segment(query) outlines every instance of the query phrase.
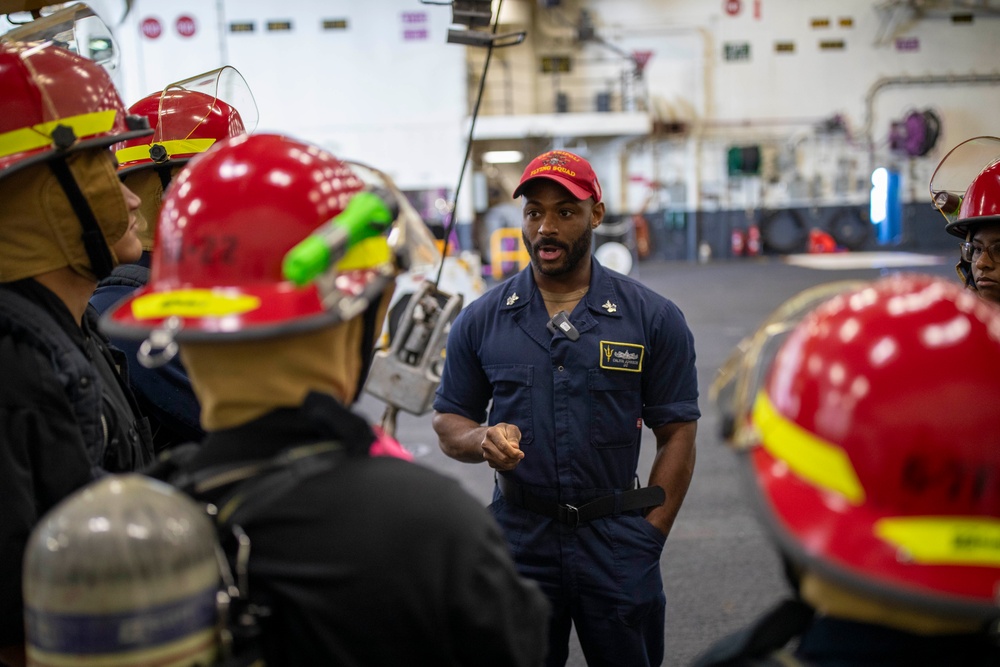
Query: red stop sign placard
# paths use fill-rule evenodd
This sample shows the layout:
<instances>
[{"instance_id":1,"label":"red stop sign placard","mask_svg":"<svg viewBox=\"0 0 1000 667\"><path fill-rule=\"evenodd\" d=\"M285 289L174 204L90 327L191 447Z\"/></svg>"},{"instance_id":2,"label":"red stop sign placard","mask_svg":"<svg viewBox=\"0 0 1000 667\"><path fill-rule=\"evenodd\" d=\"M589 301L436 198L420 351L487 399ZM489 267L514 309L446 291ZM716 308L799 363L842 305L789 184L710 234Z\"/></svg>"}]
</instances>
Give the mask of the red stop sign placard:
<instances>
[{"instance_id":1,"label":"red stop sign placard","mask_svg":"<svg viewBox=\"0 0 1000 667\"><path fill-rule=\"evenodd\" d=\"M181 15L176 19L175 26L178 34L184 37L192 37L196 32L196 25L195 20L192 16L186 15Z\"/></svg>"},{"instance_id":2,"label":"red stop sign placard","mask_svg":"<svg viewBox=\"0 0 1000 667\"><path fill-rule=\"evenodd\" d=\"M154 17L147 17L140 22L140 30L143 36L150 39L157 39L162 33L162 25L158 19Z\"/></svg>"}]
</instances>

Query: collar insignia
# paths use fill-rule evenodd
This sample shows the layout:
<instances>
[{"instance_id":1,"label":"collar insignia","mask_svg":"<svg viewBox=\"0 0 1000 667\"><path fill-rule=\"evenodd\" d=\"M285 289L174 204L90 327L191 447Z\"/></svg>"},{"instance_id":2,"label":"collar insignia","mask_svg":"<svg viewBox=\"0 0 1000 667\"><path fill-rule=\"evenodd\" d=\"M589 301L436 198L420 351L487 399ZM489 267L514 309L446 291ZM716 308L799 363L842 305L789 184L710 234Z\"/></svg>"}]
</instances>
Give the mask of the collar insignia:
<instances>
[{"instance_id":1,"label":"collar insignia","mask_svg":"<svg viewBox=\"0 0 1000 667\"><path fill-rule=\"evenodd\" d=\"M615 313L617 310L617 305L613 303L608 300L601 307L605 309L609 313Z\"/></svg>"},{"instance_id":2,"label":"collar insignia","mask_svg":"<svg viewBox=\"0 0 1000 667\"><path fill-rule=\"evenodd\" d=\"M519 300L518 296L515 291L511 296L508 297L506 301L506 305L509 306L513 305L515 302Z\"/></svg>"}]
</instances>

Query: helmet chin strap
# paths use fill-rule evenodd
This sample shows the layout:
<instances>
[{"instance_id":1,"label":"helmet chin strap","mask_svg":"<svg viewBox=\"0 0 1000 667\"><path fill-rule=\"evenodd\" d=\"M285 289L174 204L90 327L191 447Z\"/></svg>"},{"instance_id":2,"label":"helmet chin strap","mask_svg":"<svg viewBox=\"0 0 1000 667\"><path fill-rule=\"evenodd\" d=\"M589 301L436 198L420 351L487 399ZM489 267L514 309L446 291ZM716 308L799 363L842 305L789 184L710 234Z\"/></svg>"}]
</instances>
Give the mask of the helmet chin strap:
<instances>
[{"instance_id":1,"label":"helmet chin strap","mask_svg":"<svg viewBox=\"0 0 1000 667\"><path fill-rule=\"evenodd\" d=\"M50 167L78 218L83 229L82 240L89 259L92 271L98 280L102 279L110 275L114 267L114 263L110 249L89 203L72 174L64 157L57 157L48 162Z\"/></svg>"},{"instance_id":2,"label":"helmet chin strap","mask_svg":"<svg viewBox=\"0 0 1000 667\"><path fill-rule=\"evenodd\" d=\"M172 170L175 165L169 164L164 164L160 165L156 165L154 168L160 180L162 191L165 193L172 180Z\"/></svg>"},{"instance_id":3,"label":"helmet chin strap","mask_svg":"<svg viewBox=\"0 0 1000 667\"><path fill-rule=\"evenodd\" d=\"M976 289L971 272L971 265L963 260L959 260L959 262L954 266L957 274L963 282L964 286L969 288Z\"/></svg>"},{"instance_id":4,"label":"helmet chin strap","mask_svg":"<svg viewBox=\"0 0 1000 667\"><path fill-rule=\"evenodd\" d=\"M958 262L955 266L956 271L965 286L974 290L976 290L976 288L972 274L971 264L960 257ZM972 230L970 227L966 234L966 242L971 242L972 238Z\"/></svg>"},{"instance_id":5,"label":"helmet chin strap","mask_svg":"<svg viewBox=\"0 0 1000 667\"><path fill-rule=\"evenodd\" d=\"M162 144L154 143L149 150L150 158L153 160L154 168L160 180L163 192L165 193L172 179L172 168L179 163L172 163L166 149Z\"/></svg>"},{"instance_id":6,"label":"helmet chin strap","mask_svg":"<svg viewBox=\"0 0 1000 667\"><path fill-rule=\"evenodd\" d=\"M362 337L362 347L361 351L363 362L355 390L354 397L355 402L362 396L369 372L377 341L385 316L383 300L388 301L389 296L372 299L362 316L364 325Z\"/></svg>"}]
</instances>

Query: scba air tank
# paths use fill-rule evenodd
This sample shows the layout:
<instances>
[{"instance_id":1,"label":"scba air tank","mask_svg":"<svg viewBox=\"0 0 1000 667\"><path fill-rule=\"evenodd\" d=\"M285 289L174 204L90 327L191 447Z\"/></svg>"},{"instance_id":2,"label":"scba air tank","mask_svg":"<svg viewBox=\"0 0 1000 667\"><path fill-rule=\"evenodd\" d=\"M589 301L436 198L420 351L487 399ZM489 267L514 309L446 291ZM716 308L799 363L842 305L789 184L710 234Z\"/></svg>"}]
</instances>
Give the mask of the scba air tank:
<instances>
[{"instance_id":1,"label":"scba air tank","mask_svg":"<svg viewBox=\"0 0 1000 667\"><path fill-rule=\"evenodd\" d=\"M173 667L214 664L218 653L218 615L216 599L220 579L216 532L204 510L181 492L163 483L136 474L106 476L67 498L48 513L32 533L25 553L24 580L27 657L29 665L42 666L152 665Z\"/></svg>"}]
</instances>

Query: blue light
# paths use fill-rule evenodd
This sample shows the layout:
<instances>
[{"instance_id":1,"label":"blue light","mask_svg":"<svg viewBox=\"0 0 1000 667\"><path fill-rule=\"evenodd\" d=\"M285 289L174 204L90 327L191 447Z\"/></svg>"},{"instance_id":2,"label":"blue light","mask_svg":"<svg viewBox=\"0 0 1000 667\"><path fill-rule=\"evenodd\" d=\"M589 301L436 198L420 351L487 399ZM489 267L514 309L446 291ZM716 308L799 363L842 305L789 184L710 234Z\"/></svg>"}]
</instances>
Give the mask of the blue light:
<instances>
[{"instance_id":1,"label":"blue light","mask_svg":"<svg viewBox=\"0 0 1000 667\"><path fill-rule=\"evenodd\" d=\"M872 172L871 179L872 184L870 206L870 220L873 225L878 225L884 222L887 216L888 176L888 170L883 167L879 167Z\"/></svg>"},{"instance_id":2,"label":"blue light","mask_svg":"<svg viewBox=\"0 0 1000 667\"><path fill-rule=\"evenodd\" d=\"M902 207L900 187L900 176L898 172L884 167L879 167L872 172L871 179L870 221L876 228L879 245L898 244L901 239Z\"/></svg>"}]
</instances>

